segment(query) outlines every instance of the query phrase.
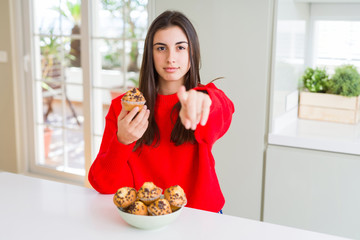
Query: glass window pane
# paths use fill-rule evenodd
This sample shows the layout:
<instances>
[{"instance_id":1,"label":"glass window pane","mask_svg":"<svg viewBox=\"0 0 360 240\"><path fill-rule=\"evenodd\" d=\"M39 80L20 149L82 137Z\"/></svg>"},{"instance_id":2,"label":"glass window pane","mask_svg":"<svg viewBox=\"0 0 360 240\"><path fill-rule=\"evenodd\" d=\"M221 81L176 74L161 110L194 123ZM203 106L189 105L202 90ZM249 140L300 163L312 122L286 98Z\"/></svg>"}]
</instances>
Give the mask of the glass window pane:
<instances>
[{"instance_id":1,"label":"glass window pane","mask_svg":"<svg viewBox=\"0 0 360 240\"><path fill-rule=\"evenodd\" d=\"M57 10L61 13L61 33L64 35L79 35L80 33L81 19L81 1L79 0L62 0L61 3L60 9Z\"/></svg>"},{"instance_id":2,"label":"glass window pane","mask_svg":"<svg viewBox=\"0 0 360 240\"><path fill-rule=\"evenodd\" d=\"M95 40L94 43L96 47L94 47L93 55L94 61L94 86L99 87L111 88L115 88L123 86L123 72L122 70L124 61L123 48L123 42L116 40L112 40L104 39L102 40Z\"/></svg>"},{"instance_id":3,"label":"glass window pane","mask_svg":"<svg viewBox=\"0 0 360 240\"><path fill-rule=\"evenodd\" d=\"M78 38L70 38L66 37L65 39L64 37L64 65L70 67L81 67L81 40Z\"/></svg>"},{"instance_id":4,"label":"glass window pane","mask_svg":"<svg viewBox=\"0 0 360 240\"><path fill-rule=\"evenodd\" d=\"M143 42L133 41L126 41L125 46L126 44L126 71L127 69L126 76L126 86L131 87L138 86L139 84L139 73L141 65L143 52Z\"/></svg>"},{"instance_id":5,"label":"glass window pane","mask_svg":"<svg viewBox=\"0 0 360 240\"><path fill-rule=\"evenodd\" d=\"M64 76L65 76L65 80L64 80L66 83L81 84L83 83L83 70L82 68L74 67L67 67L63 70L65 71Z\"/></svg>"},{"instance_id":6,"label":"glass window pane","mask_svg":"<svg viewBox=\"0 0 360 240\"><path fill-rule=\"evenodd\" d=\"M123 93L124 93L124 90L118 89L105 90L101 89L95 89L93 93L94 98L93 101L93 113L94 111L93 118L93 122L94 124L93 131L95 135L100 135L102 136L104 130L105 122L105 118L108 112L110 105L112 99L117 97Z\"/></svg>"},{"instance_id":7,"label":"glass window pane","mask_svg":"<svg viewBox=\"0 0 360 240\"><path fill-rule=\"evenodd\" d=\"M122 66L123 62L123 42L119 40L115 40L104 39L97 41L99 42L98 44L101 57L102 63L101 65L102 69L111 69L120 70Z\"/></svg>"},{"instance_id":8,"label":"glass window pane","mask_svg":"<svg viewBox=\"0 0 360 240\"><path fill-rule=\"evenodd\" d=\"M113 37L121 38L123 34L124 30L123 15L123 1L119 0L117 1L113 1L97 0L94 5L93 18L94 24L93 28L93 32L94 36L101 37Z\"/></svg>"},{"instance_id":9,"label":"glass window pane","mask_svg":"<svg viewBox=\"0 0 360 240\"><path fill-rule=\"evenodd\" d=\"M65 130L66 132L66 145L65 143L66 155L67 163L64 169L64 171L81 175L85 175L85 168L84 147L84 138L83 133L82 131L70 130Z\"/></svg>"},{"instance_id":10,"label":"glass window pane","mask_svg":"<svg viewBox=\"0 0 360 240\"><path fill-rule=\"evenodd\" d=\"M66 110L65 108L66 116L65 127L68 128L75 128L77 129L82 128L82 124L84 120L83 111L83 87L80 85L74 85L68 84L66 85L65 86L65 90Z\"/></svg>"},{"instance_id":11,"label":"glass window pane","mask_svg":"<svg viewBox=\"0 0 360 240\"><path fill-rule=\"evenodd\" d=\"M63 98L63 91L61 83L55 82L44 81L37 84L38 88L41 88L42 96L42 104L37 104L37 111L43 113L43 120L46 124L50 124L54 126L58 126L58 127L62 126L63 116L62 112ZM38 121L42 122L40 119Z\"/></svg>"},{"instance_id":12,"label":"glass window pane","mask_svg":"<svg viewBox=\"0 0 360 240\"><path fill-rule=\"evenodd\" d=\"M352 64L360 68L360 21L315 21L315 30L314 53L314 66L326 67L329 73L332 74L336 66L347 64Z\"/></svg>"},{"instance_id":13,"label":"glass window pane","mask_svg":"<svg viewBox=\"0 0 360 240\"><path fill-rule=\"evenodd\" d=\"M60 34L60 12L58 11L60 2L59 0L33 0L34 20L34 25L35 23L34 29L35 33L40 34L50 34L48 33L56 34Z\"/></svg>"},{"instance_id":14,"label":"glass window pane","mask_svg":"<svg viewBox=\"0 0 360 240\"><path fill-rule=\"evenodd\" d=\"M142 52L140 53L139 48L139 42L137 41L127 41L125 42L126 50L126 68L128 72L139 72L140 68L141 60L140 54L141 54L142 56Z\"/></svg>"},{"instance_id":15,"label":"glass window pane","mask_svg":"<svg viewBox=\"0 0 360 240\"><path fill-rule=\"evenodd\" d=\"M54 36L48 35L50 36L44 36L36 37L34 41L39 40L39 50L40 57L35 58L40 60L37 64L41 65L38 67L39 71L37 71L37 79L47 79L60 78L62 71L61 65L62 55L61 57L62 49L62 42L60 37Z\"/></svg>"},{"instance_id":16,"label":"glass window pane","mask_svg":"<svg viewBox=\"0 0 360 240\"><path fill-rule=\"evenodd\" d=\"M147 7L147 2L149 1L125 1L125 10L127 14L126 19L127 19L126 26L126 37L129 38L136 39L140 39L145 38L146 34L148 18Z\"/></svg>"},{"instance_id":17,"label":"glass window pane","mask_svg":"<svg viewBox=\"0 0 360 240\"><path fill-rule=\"evenodd\" d=\"M64 164L63 147L63 130L60 128L51 127L43 126L38 127L39 133L38 131L38 136L44 140L39 140L40 144L39 154L41 154L38 159L37 164L40 165L45 166L49 168L57 169L61 168Z\"/></svg>"}]
</instances>

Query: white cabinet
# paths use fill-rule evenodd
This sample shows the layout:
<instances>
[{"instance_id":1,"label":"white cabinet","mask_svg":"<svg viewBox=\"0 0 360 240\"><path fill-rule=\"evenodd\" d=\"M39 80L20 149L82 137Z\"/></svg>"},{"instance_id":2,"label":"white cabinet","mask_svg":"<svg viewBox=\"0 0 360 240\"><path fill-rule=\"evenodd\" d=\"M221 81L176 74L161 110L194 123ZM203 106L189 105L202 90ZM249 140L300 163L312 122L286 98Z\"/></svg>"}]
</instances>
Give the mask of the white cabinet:
<instances>
[{"instance_id":1,"label":"white cabinet","mask_svg":"<svg viewBox=\"0 0 360 240\"><path fill-rule=\"evenodd\" d=\"M264 221L284 225L320 232L353 238L360 239L360 156L327 152L269 145L266 154L266 165L264 197Z\"/></svg>"}]
</instances>

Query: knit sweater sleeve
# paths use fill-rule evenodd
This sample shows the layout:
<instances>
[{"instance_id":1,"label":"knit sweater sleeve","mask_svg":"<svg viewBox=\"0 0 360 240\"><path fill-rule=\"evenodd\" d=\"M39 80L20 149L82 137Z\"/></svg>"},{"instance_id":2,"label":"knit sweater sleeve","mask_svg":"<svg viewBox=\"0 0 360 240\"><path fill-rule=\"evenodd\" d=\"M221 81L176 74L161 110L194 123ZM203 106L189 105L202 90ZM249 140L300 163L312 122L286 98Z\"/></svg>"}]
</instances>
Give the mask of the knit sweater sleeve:
<instances>
[{"instance_id":1,"label":"knit sweater sleeve","mask_svg":"<svg viewBox=\"0 0 360 240\"><path fill-rule=\"evenodd\" d=\"M200 91L205 91L209 96L212 102L210 109L210 112L208 120L205 126L198 125L195 131L195 136L196 140L200 143L204 143L208 144L211 148L215 141L220 138L226 133L230 126L232 119L232 115L235 111L233 102L227 97L223 91L219 89L212 83L194 88L197 90Z\"/></svg>"},{"instance_id":2,"label":"knit sweater sleeve","mask_svg":"<svg viewBox=\"0 0 360 240\"><path fill-rule=\"evenodd\" d=\"M133 174L128 164L128 160L132 151L134 144L125 145L120 143L117 139L117 118L121 110L121 102L119 98L112 101L109 111L105 119L106 120L104 132L99 152L90 169L88 177L90 183L94 189L101 193L108 194L115 193L121 186L133 186Z\"/></svg>"}]
</instances>

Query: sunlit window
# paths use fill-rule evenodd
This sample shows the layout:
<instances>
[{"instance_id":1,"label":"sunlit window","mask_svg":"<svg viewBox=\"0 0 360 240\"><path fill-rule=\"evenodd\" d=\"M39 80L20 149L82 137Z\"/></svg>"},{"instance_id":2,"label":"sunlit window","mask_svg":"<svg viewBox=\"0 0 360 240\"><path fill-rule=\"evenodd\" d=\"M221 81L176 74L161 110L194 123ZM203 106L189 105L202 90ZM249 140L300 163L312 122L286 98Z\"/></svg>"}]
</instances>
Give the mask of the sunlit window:
<instances>
[{"instance_id":1,"label":"sunlit window","mask_svg":"<svg viewBox=\"0 0 360 240\"><path fill-rule=\"evenodd\" d=\"M104 128L104 119L112 99L116 97L130 87L138 85L139 70L142 58L144 40L148 24L148 0L91 0L87 1L75 0L32 0L30 9L25 9L31 12L28 27L33 30L29 33L32 64L32 73L29 77L32 83L34 107L28 107L33 111L34 121L29 122L29 129L36 129L28 132L34 136L34 158L30 164L38 172L42 170L60 172L81 176L85 175L85 162L94 159L85 159L84 144L84 136L90 136L84 126L86 119L87 113L91 112L91 141L93 152L97 152ZM90 47L90 55L91 69L82 63L82 41L86 41L86 45ZM84 9L90 13L87 18L81 15ZM85 86L90 86L90 93L86 90ZM91 33L86 37L83 32ZM84 79L84 75L92 77Z\"/></svg>"},{"instance_id":2,"label":"sunlit window","mask_svg":"<svg viewBox=\"0 0 360 240\"><path fill-rule=\"evenodd\" d=\"M315 66L326 66L330 73L333 73L335 67L344 64L352 64L356 66L360 69L360 21L323 21L315 21L314 36L314 45L313 49L314 63Z\"/></svg>"}]
</instances>

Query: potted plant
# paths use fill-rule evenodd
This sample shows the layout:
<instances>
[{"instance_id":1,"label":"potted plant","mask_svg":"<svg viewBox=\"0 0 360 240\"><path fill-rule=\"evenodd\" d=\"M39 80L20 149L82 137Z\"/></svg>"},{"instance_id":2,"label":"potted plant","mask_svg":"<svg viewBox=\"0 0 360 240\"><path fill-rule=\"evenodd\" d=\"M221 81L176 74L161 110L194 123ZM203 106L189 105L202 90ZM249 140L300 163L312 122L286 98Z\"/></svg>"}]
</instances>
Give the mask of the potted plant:
<instances>
[{"instance_id":1,"label":"potted plant","mask_svg":"<svg viewBox=\"0 0 360 240\"><path fill-rule=\"evenodd\" d=\"M302 79L303 83L307 90L311 92L326 92L328 88L328 82L329 78L325 68L322 69L318 68L315 69L308 67L305 71L302 77Z\"/></svg>"},{"instance_id":2,"label":"potted plant","mask_svg":"<svg viewBox=\"0 0 360 240\"><path fill-rule=\"evenodd\" d=\"M307 68L302 77L304 88L300 93L299 110L298 114L299 118L315 120L331 121L335 122L355 124L359 122L360 116L360 103L359 99L360 91L360 76L354 65L343 65L336 68L335 72L330 79L326 73L326 70L317 68L315 69Z\"/></svg>"},{"instance_id":3,"label":"potted plant","mask_svg":"<svg viewBox=\"0 0 360 240\"><path fill-rule=\"evenodd\" d=\"M350 97L356 97L360 95L360 75L357 70L355 66L351 65L345 65L335 69L335 73L332 77L330 82L329 80L328 88L328 92L332 94L335 94Z\"/></svg>"}]
</instances>

